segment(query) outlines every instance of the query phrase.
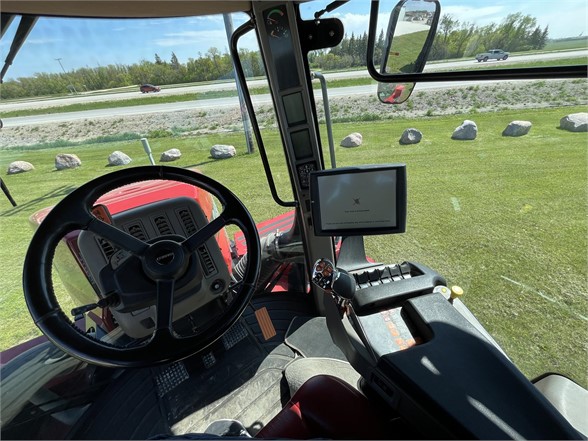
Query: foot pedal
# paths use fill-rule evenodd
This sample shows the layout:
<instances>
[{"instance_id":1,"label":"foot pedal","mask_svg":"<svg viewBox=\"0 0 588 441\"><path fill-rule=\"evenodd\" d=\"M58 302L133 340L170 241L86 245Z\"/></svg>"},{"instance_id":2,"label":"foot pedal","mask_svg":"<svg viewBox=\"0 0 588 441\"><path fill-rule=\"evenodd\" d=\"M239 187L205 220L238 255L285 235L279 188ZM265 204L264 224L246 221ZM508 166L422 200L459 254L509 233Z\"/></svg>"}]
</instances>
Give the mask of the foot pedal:
<instances>
[{"instance_id":1,"label":"foot pedal","mask_svg":"<svg viewBox=\"0 0 588 441\"><path fill-rule=\"evenodd\" d=\"M202 356L201 358L205 368L208 369L212 367L216 362L216 359L212 351Z\"/></svg>"},{"instance_id":2,"label":"foot pedal","mask_svg":"<svg viewBox=\"0 0 588 441\"><path fill-rule=\"evenodd\" d=\"M223 335L222 340L223 345L226 350L230 349L242 340L248 336L247 331L241 323L236 323Z\"/></svg>"},{"instance_id":3,"label":"foot pedal","mask_svg":"<svg viewBox=\"0 0 588 441\"><path fill-rule=\"evenodd\" d=\"M266 341L270 339L276 335L276 332L268 312L266 307L263 307L255 311L255 316L260 327L264 338Z\"/></svg>"},{"instance_id":4,"label":"foot pedal","mask_svg":"<svg viewBox=\"0 0 588 441\"><path fill-rule=\"evenodd\" d=\"M167 367L159 374L155 377L157 392L159 397L162 397L175 388L180 384L188 379L189 375L183 363L181 362L177 362Z\"/></svg>"}]
</instances>

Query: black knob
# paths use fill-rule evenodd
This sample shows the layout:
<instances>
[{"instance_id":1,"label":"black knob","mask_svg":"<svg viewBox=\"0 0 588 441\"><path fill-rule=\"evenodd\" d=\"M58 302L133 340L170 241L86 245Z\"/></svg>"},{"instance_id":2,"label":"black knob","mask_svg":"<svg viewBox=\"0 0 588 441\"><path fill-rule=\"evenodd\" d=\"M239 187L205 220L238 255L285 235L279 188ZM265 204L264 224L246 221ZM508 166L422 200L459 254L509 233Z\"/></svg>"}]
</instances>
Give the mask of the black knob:
<instances>
[{"instance_id":1,"label":"black knob","mask_svg":"<svg viewBox=\"0 0 588 441\"><path fill-rule=\"evenodd\" d=\"M356 283L354 278L345 270L336 268L328 259L320 259L315 262L313 269L312 278L313 283L314 283L325 291L346 299L351 300L355 294L356 288Z\"/></svg>"}]
</instances>

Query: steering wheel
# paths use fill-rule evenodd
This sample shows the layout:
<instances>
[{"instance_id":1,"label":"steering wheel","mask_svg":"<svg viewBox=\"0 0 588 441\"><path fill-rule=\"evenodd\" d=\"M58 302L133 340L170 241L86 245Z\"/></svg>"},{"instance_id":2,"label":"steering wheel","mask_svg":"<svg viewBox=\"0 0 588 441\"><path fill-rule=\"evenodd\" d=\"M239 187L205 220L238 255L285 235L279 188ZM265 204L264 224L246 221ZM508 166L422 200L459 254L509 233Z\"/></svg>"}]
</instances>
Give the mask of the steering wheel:
<instances>
[{"instance_id":1,"label":"steering wheel","mask_svg":"<svg viewBox=\"0 0 588 441\"><path fill-rule=\"evenodd\" d=\"M97 178L83 185L68 195L50 211L33 236L24 262L23 285L26 303L35 323L50 341L67 353L86 362L111 367L141 367L176 361L203 350L219 338L237 321L249 302L254 292L260 265L260 244L256 226L247 208L231 191L213 179L185 169L165 166L142 166L117 171ZM144 277L150 278L156 285L156 312L155 329L151 337L139 346L129 347L116 346L98 340L76 328L63 311L55 295L51 275L52 262L56 247L65 234L75 230L87 230L109 241L119 249L125 250L140 259ZM188 237L174 240L168 237L147 243L95 217L91 212L92 206L100 196L118 187L146 180L172 180L200 187L215 196L223 206L223 211L207 225ZM247 266L232 301L211 325L194 335L180 337L172 330L172 315L174 300L174 283L183 273L190 258L198 248L229 223L237 225L243 231L248 253Z\"/></svg>"}]
</instances>

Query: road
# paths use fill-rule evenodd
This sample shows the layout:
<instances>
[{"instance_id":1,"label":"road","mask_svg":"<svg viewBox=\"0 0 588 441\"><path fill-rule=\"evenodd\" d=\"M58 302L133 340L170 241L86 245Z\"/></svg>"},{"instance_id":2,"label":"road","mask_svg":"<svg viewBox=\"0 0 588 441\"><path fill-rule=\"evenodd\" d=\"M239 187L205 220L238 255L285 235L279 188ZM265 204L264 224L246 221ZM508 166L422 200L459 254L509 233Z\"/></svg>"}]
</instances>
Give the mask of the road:
<instances>
[{"instance_id":1,"label":"road","mask_svg":"<svg viewBox=\"0 0 588 441\"><path fill-rule=\"evenodd\" d=\"M120 107L83 111L9 118L3 119L4 127L11 127L51 123L60 123L84 118L88 119L156 113L239 106L237 97L224 97L226 98L204 99L195 101L158 104L148 104L140 106ZM0 105L0 113L9 111L43 107L62 106L81 103L118 100L141 97L148 99L151 95L143 94L136 92L117 92L98 95L84 94L72 97L67 97L42 101L23 101L4 104ZM159 94L164 95L181 94L225 90L234 90L236 85L232 82L163 89ZM570 57L588 56L588 49L529 56L510 57L507 61L498 62L512 64L533 60L547 60L565 56ZM376 85L366 85L334 88L329 90L329 97L363 95L376 94ZM445 62L428 65L424 71L459 69L478 63L474 60L470 61ZM353 71L324 74L327 83L332 80L368 76L366 71ZM456 83L448 82L441 83L424 83L418 84L415 90L435 89L451 87ZM263 95L253 95L252 99L255 105L272 103L269 93ZM265 80L253 80L248 83L250 88L261 87L267 84ZM468 85L491 83L487 81L468 82ZM322 94L317 90L314 95L320 100ZM496 62L483 63L490 66Z\"/></svg>"}]
</instances>

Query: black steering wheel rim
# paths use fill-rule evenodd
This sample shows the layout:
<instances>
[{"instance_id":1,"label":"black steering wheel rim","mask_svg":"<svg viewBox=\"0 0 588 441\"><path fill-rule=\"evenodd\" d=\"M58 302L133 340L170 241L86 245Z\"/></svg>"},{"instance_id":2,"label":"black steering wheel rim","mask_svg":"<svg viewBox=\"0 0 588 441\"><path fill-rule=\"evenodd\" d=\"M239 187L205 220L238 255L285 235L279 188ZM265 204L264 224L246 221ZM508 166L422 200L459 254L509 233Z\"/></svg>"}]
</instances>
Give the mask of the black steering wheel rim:
<instances>
[{"instance_id":1,"label":"black steering wheel rim","mask_svg":"<svg viewBox=\"0 0 588 441\"><path fill-rule=\"evenodd\" d=\"M203 350L219 338L237 321L249 302L254 292L260 265L260 243L255 223L246 207L231 191L213 179L186 169L166 166L142 166L117 171L97 178L81 186L68 195L51 210L35 232L26 255L23 270L23 288L28 309L35 323L49 340L70 355L93 364L115 367L143 367L176 361ZM76 230L114 228L95 218L89 211L99 196L122 186L148 180L168 180L181 182L202 188L217 198L224 208L218 217L204 228L188 238L186 242L216 222L213 232L230 223L237 225L243 231L248 253L247 266L236 298L213 325L194 336L180 338L170 333L156 331L153 338L144 345L128 348L117 347L94 339L78 330L63 311L54 293L51 275L51 267L56 246L67 233ZM118 230L123 236L131 236ZM157 302L158 315L160 306Z\"/></svg>"}]
</instances>

